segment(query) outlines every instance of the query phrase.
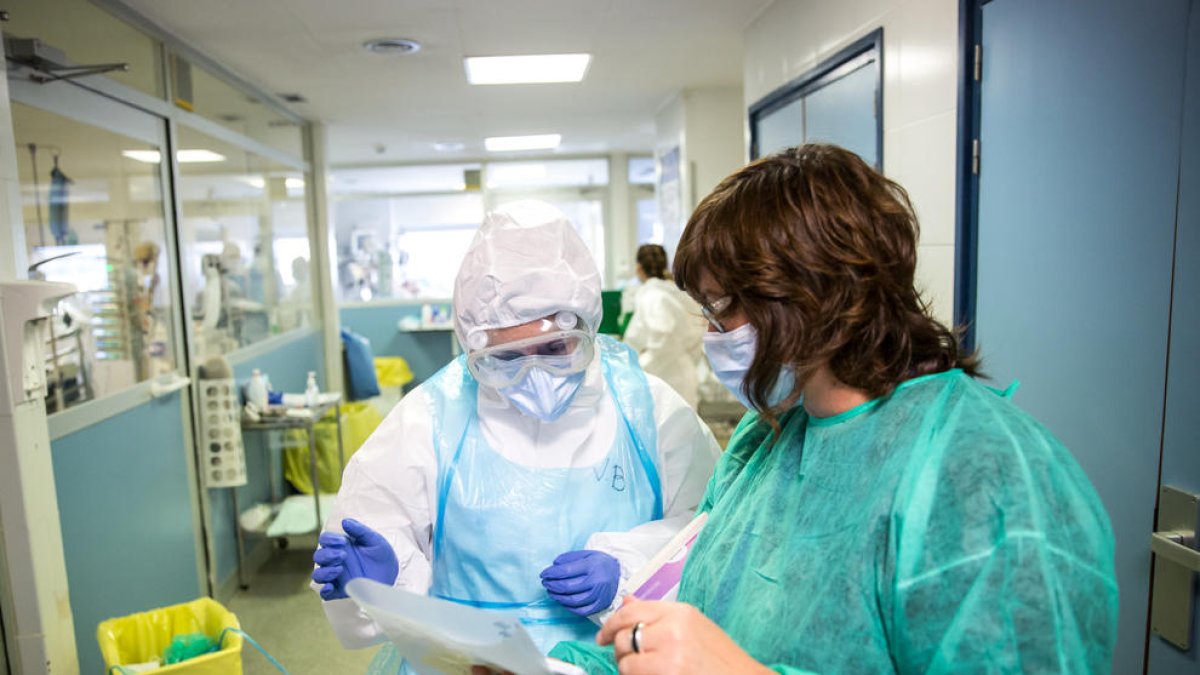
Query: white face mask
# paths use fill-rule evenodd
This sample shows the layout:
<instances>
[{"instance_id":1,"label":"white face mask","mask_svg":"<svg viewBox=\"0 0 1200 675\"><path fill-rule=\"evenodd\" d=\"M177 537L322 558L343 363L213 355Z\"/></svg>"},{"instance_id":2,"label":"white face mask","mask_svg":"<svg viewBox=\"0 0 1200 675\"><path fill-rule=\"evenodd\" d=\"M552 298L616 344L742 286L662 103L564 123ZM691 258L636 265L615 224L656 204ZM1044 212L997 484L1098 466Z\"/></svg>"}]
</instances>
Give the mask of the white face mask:
<instances>
[{"instance_id":1,"label":"white face mask","mask_svg":"<svg viewBox=\"0 0 1200 675\"><path fill-rule=\"evenodd\" d=\"M751 324L747 323L726 333L706 332L703 337L705 352L715 376L741 402L748 408L754 408L743 388L746 375L755 357L757 346L757 332ZM781 367L775 386L768 396L767 404L771 407L778 405L791 394L794 384L794 376L791 369Z\"/></svg>"},{"instance_id":2,"label":"white face mask","mask_svg":"<svg viewBox=\"0 0 1200 675\"><path fill-rule=\"evenodd\" d=\"M519 411L526 415L548 422L556 420L566 411L583 381L586 371L582 371L566 376L556 376L534 366L523 379L512 385L498 389Z\"/></svg>"}]
</instances>

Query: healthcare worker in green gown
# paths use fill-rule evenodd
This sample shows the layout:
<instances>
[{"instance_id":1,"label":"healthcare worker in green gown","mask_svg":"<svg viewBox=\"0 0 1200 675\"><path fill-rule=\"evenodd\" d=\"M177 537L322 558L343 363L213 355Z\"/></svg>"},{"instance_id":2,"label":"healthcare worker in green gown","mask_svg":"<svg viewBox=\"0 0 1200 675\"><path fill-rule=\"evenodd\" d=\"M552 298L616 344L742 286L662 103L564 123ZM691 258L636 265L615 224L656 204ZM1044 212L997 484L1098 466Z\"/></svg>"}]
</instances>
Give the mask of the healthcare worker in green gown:
<instances>
[{"instance_id":1,"label":"healthcare worker in green gown","mask_svg":"<svg viewBox=\"0 0 1200 675\"><path fill-rule=\"evenodd\" d=\"M675 258L676 281L702 305L711 325L704 344L714 371L750 408L720 461L700 507L709 517L686 563L676 603L627 600L591 642L562 642L550 653L595 673L620 671L623 675L689 673L781 673L1108 672L1116 635L1118 596L1113 564L1114 542L1107 515L1086 475L1066 448L1010 398L980 383L980 360L959 350L954 333L935 320L914 285L918 226L906 192L848 151L828 145L805 145L752 163L727 178L699 205L681 238Z\"/></svg>"}]
</instances>

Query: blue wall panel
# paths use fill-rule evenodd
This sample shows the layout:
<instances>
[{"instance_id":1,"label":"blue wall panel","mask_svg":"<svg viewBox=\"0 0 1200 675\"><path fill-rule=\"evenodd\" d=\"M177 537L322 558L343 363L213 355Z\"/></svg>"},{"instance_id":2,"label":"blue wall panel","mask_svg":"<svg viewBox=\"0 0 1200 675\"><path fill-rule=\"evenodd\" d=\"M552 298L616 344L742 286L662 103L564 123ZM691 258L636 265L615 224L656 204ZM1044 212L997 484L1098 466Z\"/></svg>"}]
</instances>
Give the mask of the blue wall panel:
<instances>
[{"instance_id":1,"label":"blue wall panel","mask_svg":"<svg viewBox=\"0 0 1200 675\"><path fill-rule=\"evenodd\" d=\"M95 634L99 621L195 599L206 592L199 587L192 505L193 492L188 477L188 457L182 432L183 420L179 393L142 405L54 441L51 445L71 604L82 673L100 673L104 669Z\"/></svg>"},{"instance_id":2,"label":"blue wall panel","mask_svg":"<svg viewBox=\"0 0 1200 675\"><path fill-rule=\"evenodd\" d=\"M371 305L365 306L341 308L338 312L342 327L364 336L371 342L373 354L377 356L399 356L406 359L414 375L414 380L409 388L429 378L452 359L454 335L453 330L416 332L402 332L398 330L398 322L405 317L420 318L420 305Z\"/></svg>"},{"instance_id":3,"label":"blue wall panel","mask_svg":"<svg viewBox=\"0 0 1200 675\"><path fill-rule=\"evenodd\" d=\"M1113 673L1142 672L1150 564L1148 537L1153 522L1161 435L1179 149L1187 0L1135 3L1111 0L995 0L983 5L983 60L976 336L984 357L983 369L1003 385L1017 377L1024 383L1015 401L1045 423L1080 460L1108 509L1117 541L1116 565L1120 590L1120 626Z\"/></svg>"}]
</instances>

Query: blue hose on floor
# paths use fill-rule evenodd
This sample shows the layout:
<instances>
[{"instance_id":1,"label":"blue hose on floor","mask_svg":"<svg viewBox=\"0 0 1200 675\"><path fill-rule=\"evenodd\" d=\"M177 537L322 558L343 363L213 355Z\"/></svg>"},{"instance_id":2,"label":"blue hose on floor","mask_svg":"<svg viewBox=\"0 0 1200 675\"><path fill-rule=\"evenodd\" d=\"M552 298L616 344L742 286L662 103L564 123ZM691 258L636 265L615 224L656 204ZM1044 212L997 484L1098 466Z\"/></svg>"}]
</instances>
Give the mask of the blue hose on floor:
<instances>
[{"instance_id":1,"label":"blue hose on floor","mask_svg":"<svg viewBox=\"0 0 1200 675\"><path fill-rule=\"evenodd\" d=\"M268 652L262 647L245 632L237 628L228 627L223 630L218 639L218 650L223 642L224 637L227 633L232 632L239 634L254 647L278 670L285 675L288 675L288 671Z\"/></svg>"}]
</instances>

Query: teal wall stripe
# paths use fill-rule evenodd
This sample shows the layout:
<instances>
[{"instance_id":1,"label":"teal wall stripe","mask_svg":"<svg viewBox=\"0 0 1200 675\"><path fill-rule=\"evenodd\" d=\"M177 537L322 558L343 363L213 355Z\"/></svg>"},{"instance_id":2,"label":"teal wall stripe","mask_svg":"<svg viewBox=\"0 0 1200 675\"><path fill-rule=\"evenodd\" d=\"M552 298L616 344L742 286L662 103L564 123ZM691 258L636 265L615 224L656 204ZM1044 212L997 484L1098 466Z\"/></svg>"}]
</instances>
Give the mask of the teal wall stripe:
<instances>
[{"instance_id":1,"label":"teal wall stripe","mask_svg":"<svg viewBox=\"0 0 1200 675\"><path fill-rule=\"evenodd\" d=\"M421 305L380 305L339 308L339 316L342 327L366 337L370 342L374 356L399 356L405 358L414 375L414 379L407 389L414 387L430 377L452 359L454 334L452 330L420 332L402 332L398 330L398 322L403 317L420 318Z\"/></svg>"},{"instance_id":2,"label":"teal wall stripe","mask_svg":"<svg viewBox=\"0 0 1200 675\"><path fill-rule=\"evenodd\" d=\"M104 669L96 638L96 626L103 620L196 599L205 593L199 586L189 480L180 395L176 393L154 400L52 442L51 447L71 603L81 672L98 674Z\"/></svg>"}]
</instances>

